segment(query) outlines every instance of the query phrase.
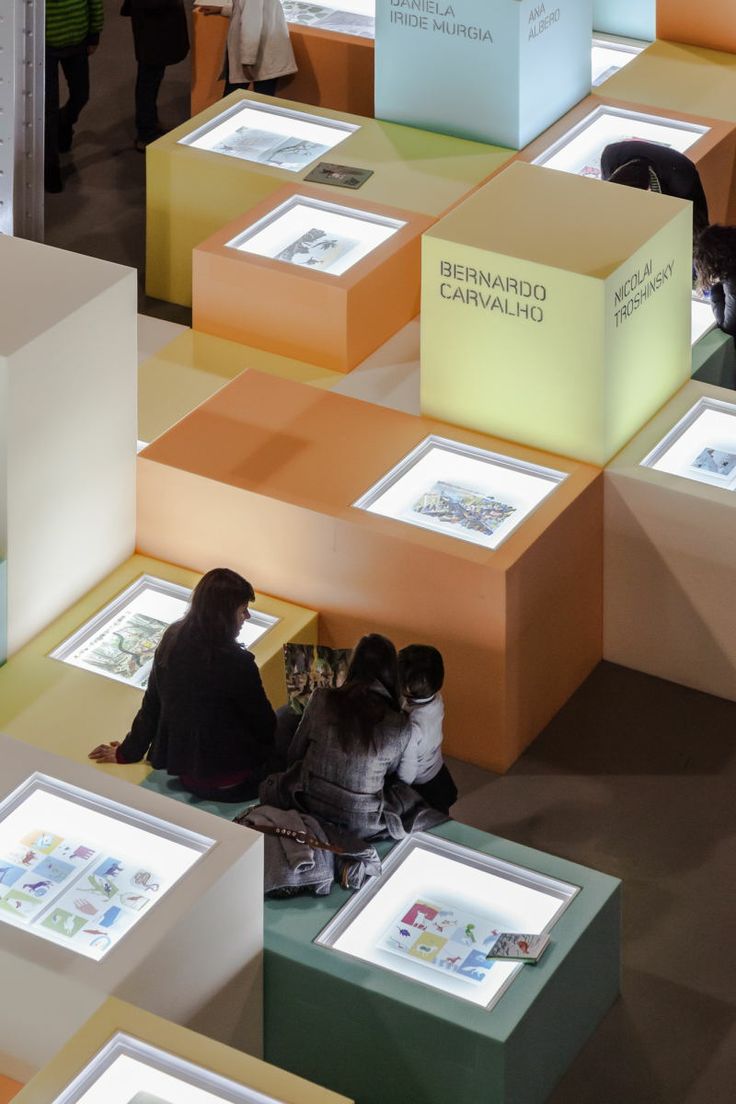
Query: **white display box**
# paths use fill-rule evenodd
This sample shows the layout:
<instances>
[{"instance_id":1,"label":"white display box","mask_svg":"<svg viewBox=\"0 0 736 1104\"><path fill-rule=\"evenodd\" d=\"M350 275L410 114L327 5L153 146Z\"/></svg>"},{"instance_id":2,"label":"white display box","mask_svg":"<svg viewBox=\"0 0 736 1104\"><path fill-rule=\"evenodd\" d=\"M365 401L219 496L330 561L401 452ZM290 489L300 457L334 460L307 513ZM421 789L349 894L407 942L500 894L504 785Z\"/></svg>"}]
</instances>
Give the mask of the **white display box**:
<instances>
[{"instance_id":1,"label":"white display box","mask_svg":"<svg viewBox=\"0 0 736 1104\"><path fill-rule=\"evenodd\" d=\"M180 144L294 172L300 172L323 156L358 129L358 125L335 119L329 119L251 100L238 102L180 140Z\"/></svg>"},{"instance_id":2,"label":"white display box","mask_svg":"<svg viewBox=\"0 0 736 1104\"><path fill-rule=\"evenodd\" d=\"M191 589L150 575L142 575L113 600L50 653L50 657L141 689L146 687L156 648L167 627L186 613L191 596ZM251 608L237 640L248 649L279 622L279 618Z\"/></svg>"},{"instance_id":3,"label":"white display box","mask_svg":"<svg viewBox=\"0 0 736 1104\"><path fill-rule=\"evenodd\" d=\"M394 235L407 222L372 213L359 211L304 195L294 195L226 244L230 248L336 276L341 275Z\"/></svg>"},{"instance_id":4,"label":"white display box","mask_svg":"<svg viewBox=\"0 0 736 1104\"><path fill-rule=\"evenodd\" d=\"M321 31L330 31L373 39L375 38L375 0L340 0L339 4L314 2L310 0L281 0L287 22L301 26L312 27Z\"/></svg>"},{"instance_id":5,"label":"white display box","mask_svg":"<svg viewBox=\"0 0 736 1104\"><path fill-rule=\"evenodd\" d=\"M736 404L702 396L688 412L641 462L642 466L722 488L729 491L736 489Z\"/></svg>"},{"instance_id":6,"label":"white display box","mask_svg":"<svg viewBox=\"0 0 736 1104\"><path fill-rule=\"evenodd\" d=\"M692 343L693 345L709 332L715 328L716 322L710 302L702 298L698 294L693 294L691 308L692 332Z\"/></svg>"},{"instance_id":7,"label":"white display box","mask_svg":"<svg viewBox=\"0 0 736 1104\"><path fill-rule=\"evenodd\" d=\"M91 766L81 766L0 735L0 852L7 866L22 868L0 896L0 974L5 994L13 993L13 1015L0 1016L0 1067L7 1075L24 1080L45 1063L109 996L117 996L154 1013L256 1054L261 1051L261 966L263 937L261 909L252 907L262 897L263 849L259 834L104 774ZM25 915L19 915L12 900L20 897Z\"/></svg>"},{"instance_id":8,"label":"white display box","mask_svg":"<svg viewBox=\"0 0 736 1104\"><path fill-rule=\"evenodd\" d=\"M355 507L480 545L495 550L566 477L566 473L532 464L432 435L424 440L384 477L354 503Z\"/></svg>"},{"instance_id":9,"label":"white display box","mask_svg":"<svg viewBox=\"0 0 736 1104\"><path fill-rule=\"evenodd\" d=\"M597 87L632 61L648 44L629 39L619 39L603 35L597 35L593 38L592 51L592 86Z\"/></svg>"},{"instance_id":10,"label":"white display box","mask_svg":"<svg viewBox=\"0 0 736 1104\"><path fill-rule=\"evenodd\" d=\"M501 932L533 934L548 933L581 888L426 833L416 833L396 846L384 862L382 873L352 898L318 936L315 942L490 1010L525 965L490 960L485 956Z\"/></svg>"},{"instance_id":11,"label":"white display box","mask_svg":"<svg viewBox=\"0 0 736 1104\"><path fill-rule=\"evenodd\" d=\"M696 124L601 104L531 162L545 167L589 177L601 178L601 155L604 148L611 143L633 139L662 144L684 153L709 131L708 127Z\"/></svg>"}]
</instances>

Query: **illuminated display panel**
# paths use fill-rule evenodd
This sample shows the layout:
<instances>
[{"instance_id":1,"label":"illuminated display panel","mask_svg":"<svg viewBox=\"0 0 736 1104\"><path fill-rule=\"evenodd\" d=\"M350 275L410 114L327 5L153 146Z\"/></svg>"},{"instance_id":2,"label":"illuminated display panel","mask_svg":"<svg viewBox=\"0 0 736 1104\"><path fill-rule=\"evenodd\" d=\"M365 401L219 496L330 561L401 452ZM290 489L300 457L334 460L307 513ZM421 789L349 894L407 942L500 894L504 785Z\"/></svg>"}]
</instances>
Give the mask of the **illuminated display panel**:
<instances>
[{"instance_id":1,"label":"illuminated display panel","mask_svg":"<svg viewBox=\"0 0 736 1104\"><path fill-rule=\"evenodd\" d=\"M191 592L188 588L144 574L52 652L50 657L145 690L152 664L154 652L166 628L173 622L181 618L188 608ZM249 648L275 625L280 619L250 608L250 619L245 622L237 641Z\"/></svg>"},{"instance_id":2,"label":"illuminated display panel","mask_svg":"<svg viewBox=\"0 0 736 1104\"><path fill-rule=\"evenodd\" d=\"M310 27L373 39L375 35L375 0L342 0L337 4L311 2L311 0L282 0L282 5L287 21L293 24Z\"/></svg>"},{"instance_id":3,"label":"illuminated display panel","mask_svg":"<svg viewBox=\"0 0 736 1104\"><path fill-rule=\"evenodd\" d=\"M229 247L296 266L337 276L341 275L396 233L407 223L296 194L228 243Z\"/></svg>"},{"instance_id":4,"label":"illuminated display panel","mask_svg":"<svg viewBox=\"0 0 736 1104\"><path fill-rule=\"evenodd\" d=\"M702 397L649 454L641 461L641 465L730 491L736 490L736 405L709 398Z\"/></svg>"},{"instance_id":5,"label":"illuminated display panel","mask_svg":"<svg viewBox=\"0 0 736 1104\"><path fill-rule=\"evenodd\" d=\"M566 473L528 463L436 436L430 436L416 448L353 505L359 508L495 550L566 477Z\"/></svg>"},{"instance_id":6,"label":"illuminated display panel","mask_svg":"<svg viewBox=\"0 0 736 1104\"><path fill-rule=\"evenodd\" d=\"M214 842L131 808L41 774L34 774L0 804L0 923L13 925L86 957L100 961L141 920Z\"/></svg>"},{"instance_id":7,"label":"illuminated display panel","mask_svg":"<svg viewBox=\"0 0 736 1104\"><path fill-rule=\"evenodd\" d=\"M694 294L692 298L691 307L692 335L692 342L693 346L698 340L715 327L716 323L712 308L709 301L705 300Z\"/></svg>"},{"instance_id":8,"label":"illuminated display panel","mask_svg":"<svg viewBox=\"0 0 736 1104\"><path fill-rule=\"evenodd\" d=\"M644 49L646 44L600 36L593 39L592 50L592 86L597 87L627 65Z\"/></svg>"},{"instance_id":9,"label":"illuminated display panel","mask_svg":"<svg viewBox=\"0 0 736 1104\"><path fill-rule=\"evenodd\" d=\"M493 1007L524 965L488 960L485 956L500 932L535 934L548 933L580 888L425 833L416 833L398 844L383 863L382 873L354 895L319 935L315 942L487 1009Z\"/></svg>"},{"instance_id":10,"label":"illuminated display panel","mask_svg":"<svg viewBox=\"0 0 736 1104\"><path fill-rule=\"evenodd\" d=\"M358 129L357 125L251 101L241 101L179 140L179 144L293 172L299 172L318 159Z\"/></svg>"},{"instance_id":11,"label":"illuminated display panel","mask_svg":"<svg viewBox=\"0 0 736 1104\"><path fill-rule=\"evenodd\" d=\"M557 170L600 179L601 173L601 154L608 144L632 139L664 145L684 153L710 129L699 125L631 111L622 108L600 105L536 158L533 163Z\"/></svg>"}]
</instances>

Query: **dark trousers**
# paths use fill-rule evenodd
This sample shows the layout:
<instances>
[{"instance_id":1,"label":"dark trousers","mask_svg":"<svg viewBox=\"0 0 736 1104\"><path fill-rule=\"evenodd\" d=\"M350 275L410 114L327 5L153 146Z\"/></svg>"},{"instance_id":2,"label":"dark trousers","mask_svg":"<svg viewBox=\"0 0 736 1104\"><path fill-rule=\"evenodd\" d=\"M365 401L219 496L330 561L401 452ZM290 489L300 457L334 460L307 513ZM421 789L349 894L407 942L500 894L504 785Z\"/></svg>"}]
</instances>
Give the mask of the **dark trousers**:
<instances>
[{"instance_id":1,"label":"dark trousers","mask_svg":"<svg viewBox=\"0 0 736 1104\"><path fill-rule=\"evenodd\" d=\"M271 78L271 79L256 81L253 82L253 90L258 93L265 95L275 96L278 78ZM227 95L236 90L240 89L245 91L249 90L250 83L232 84L226 79L225 87L223 95Z\"/></svg>"},{"instance_id":2,"label":"dark trousers","mask_svg":"<svg viewBox=\"0 0 736 1104\"><path fill-rule=\"evenodd\" d=\"M448 815L450 807L457 801L458 792L451 774L447 767L444 763L438 773L426 783L420 784L413 783L412 788L417 791L429 806Z\"/></svg>"},{"instance_id":3,"label":"dark trousers","mask_svg":"<svg viewBox=\"0 0 736 1104\"><path fill-rule=\"evenodd\" d=\"M137 138L142 141L149 142L159 136L160 130L157 109L157 99L160 87L165 71L165 66L148 64L139 61L135 89L135 122Z\"/></svg>"},{"instance_id":4,"label":"dark trousers","mask_svg":"<svg viewBox=\"0 0 736 1104\"><path fill-rule=\"evenodd\" d=\"M72 54L47 48L45 62L45 166L58 169L60 141L63 148L68 148L71 141L71 132L89 98L89 60L86 46L82 45ZM68 88L68 100L60 109L60 93L59 66L63 72Z\"/></svg>"}]
</instances>

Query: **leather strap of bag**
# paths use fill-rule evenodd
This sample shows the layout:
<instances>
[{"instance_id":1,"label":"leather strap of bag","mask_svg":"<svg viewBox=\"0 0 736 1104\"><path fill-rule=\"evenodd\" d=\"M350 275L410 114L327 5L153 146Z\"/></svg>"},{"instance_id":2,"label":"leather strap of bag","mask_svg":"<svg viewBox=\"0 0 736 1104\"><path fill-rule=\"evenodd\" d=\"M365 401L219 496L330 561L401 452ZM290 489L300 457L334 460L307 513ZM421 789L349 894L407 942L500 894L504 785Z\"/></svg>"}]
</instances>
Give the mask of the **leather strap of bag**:
<instances>
[{"instance_id":1,"label":"leather strap of bag","mask_svg":"<svg viewBox=\"0 0 736 1104\"><path fill-rule=\"evenodd\" d=\"M335 845L322 841L307 831L292 829L280 826L255 824L244 818L240 823L262 833L292 840L297 843L315 849L325 850L339 855L346 854L345 849Z\"/></svg>"}]
</instances>

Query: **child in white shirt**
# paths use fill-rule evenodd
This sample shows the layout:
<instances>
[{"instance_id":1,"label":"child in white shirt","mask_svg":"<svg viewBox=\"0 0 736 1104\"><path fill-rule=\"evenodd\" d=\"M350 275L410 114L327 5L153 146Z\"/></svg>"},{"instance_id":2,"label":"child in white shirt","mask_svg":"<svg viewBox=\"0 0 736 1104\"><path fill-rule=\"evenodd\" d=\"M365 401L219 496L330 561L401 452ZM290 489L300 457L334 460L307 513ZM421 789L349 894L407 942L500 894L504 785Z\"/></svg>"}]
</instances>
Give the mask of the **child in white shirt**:
<instances>
[{"instance_id":1,"label":"child in white shirt","mask_svg":"<svg viewBox=\"0 0 736 1104\"><path fill-rule=\"evenodd\" d=\"M444 667L441 653L432 646L414 644L401 649L398 654L400 681L404 700L403 705L411 720L410 738L398 769L398 778L413 787L431 807L447 814L457 798L457 790L451 775L443 760L442 751L444 704L441 691L444 679Z\"/></svg>"}]
</instances>

